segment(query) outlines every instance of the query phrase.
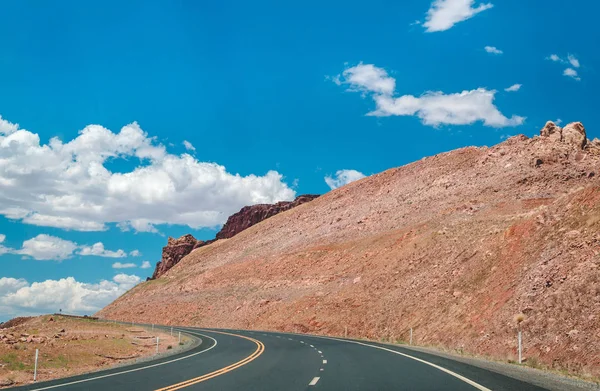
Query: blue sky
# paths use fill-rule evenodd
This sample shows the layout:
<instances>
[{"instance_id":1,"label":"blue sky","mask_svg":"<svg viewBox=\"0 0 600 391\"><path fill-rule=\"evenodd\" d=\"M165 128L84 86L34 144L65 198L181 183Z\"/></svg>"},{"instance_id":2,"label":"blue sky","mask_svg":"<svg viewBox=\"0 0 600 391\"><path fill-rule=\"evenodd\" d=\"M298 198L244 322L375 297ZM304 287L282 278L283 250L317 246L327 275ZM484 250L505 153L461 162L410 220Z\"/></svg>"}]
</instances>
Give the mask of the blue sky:
<instances>
[{"instance_id":1,"label":"blue sky","mask_svg":"<svg viewBox=\"0 0 600 391\"><path fill-rule=\"evenodd\" d=\"M191 233L202 239L212 238L227 216L247 204L288 199L303 193L325 193L332 187L431 155L469 145L493 145L519 132L533 137L547 120L583 121L590 139L599 135L600 122L596 114L600 33L594 18L600 6L588 1L489 1L449 0L345 2L229 2L157 1L51 2L14 0L0 2L0 221L0 321L15 315L46 312L59 309L90 314L151 273L167 237ZM132 264L130 268L114 268L115 263ZM147 260L153 268L139 268Z\"/></svg>"}]
</instances>

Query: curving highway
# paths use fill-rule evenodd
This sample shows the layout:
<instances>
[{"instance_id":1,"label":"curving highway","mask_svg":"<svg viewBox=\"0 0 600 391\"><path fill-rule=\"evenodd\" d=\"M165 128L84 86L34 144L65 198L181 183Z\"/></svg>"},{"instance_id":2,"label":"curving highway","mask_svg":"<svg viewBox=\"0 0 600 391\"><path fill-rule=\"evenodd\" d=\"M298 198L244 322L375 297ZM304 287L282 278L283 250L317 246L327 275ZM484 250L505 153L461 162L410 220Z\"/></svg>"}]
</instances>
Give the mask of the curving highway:
<instances>
[{"instance_id":1,"label":"curving highway","mask_svg":"<svg viewBox=\"0 0 600 391\"><path fill-rule=\"evenodd\" d=\"M23 390L54 390L58 391L89 390L97 391L146 390L172 391L177 390L343 390L438 390L493 391L510 390L538 391L542 388L487 370L445 358L400 347L369 342L305 335L270 332L237 330L214 330L191 328L181 328L179 330L202 337L202 342L198 347L183 353L144 363L52 381L38 383L14 389Z\"/></svg>"}]
</instances>

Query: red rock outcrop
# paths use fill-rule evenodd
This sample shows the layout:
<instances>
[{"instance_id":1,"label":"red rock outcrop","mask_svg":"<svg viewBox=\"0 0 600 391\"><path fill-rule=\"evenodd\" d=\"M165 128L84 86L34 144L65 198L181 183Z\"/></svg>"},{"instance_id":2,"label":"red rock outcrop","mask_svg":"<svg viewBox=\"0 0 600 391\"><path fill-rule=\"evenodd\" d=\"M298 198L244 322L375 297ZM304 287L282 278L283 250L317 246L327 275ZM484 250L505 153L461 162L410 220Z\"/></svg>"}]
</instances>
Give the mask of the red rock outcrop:
<instances>
[{"instance_id":1,"label":"red rock outcrop","mask_svg":"<svg viewBox=\"0 0 600 391\"><path fill-rule=\"evenodd\" d=\"M227 221L220 231L216 234L216 239L221 239L230 238L242 231L270 217L293 208L302 204L313 200L320 195L308 195L298 196L294 201L288 202L279 202L275 204L260 204L244 207L238 212L229 217Z\"/></svg>"},{"instance_id":2,"label":"red rock outcrop","mask_svg":"<svg viewBox=\"0 0 600 391\"><path fill-rule=\"evenodd\" d=\"M600 141L588 141L582 124L576 123L560 128L550 122L537 137L514 136L493 147L467 147L425 158L351 183L330 192L301 207L276 215L225 240L221 240L187 255L161 280L139 284L100 312L104 318L208 327L263 329L335 335L391 340L406 340L412 328L414 342L506 360L515 360L518 327L523 331L525 357L546 367L600 377ZM523 312L525 320L518 326L513 317Z\"/></svg>"},{"instance_id":3,"label":"red rock outcrop","mask_svg":"<svg viewBox=\"0 0 600 391\"><path fill-rule=\"evenodd\" d=\"M185 256L189 254L192 250L205 244L205 241L196 240L192 234L187 234L177 239L169 237L167 246L163 247L161 261L157 263L155 270L151 278L152 279L158 278L180 261Z\"/></svg>"},{"instance_id":4,"label":"red rock outcrop","mask_svg":"<svg viewBox=\"0 0 600 391\"><path fill-rule=\"evenodd\" d=\"M206 241L196 240L191 234L187 234L177 239L169 237L167 246L163 247L161 261L157 263L154 273L150 279L155 279L160 277L187 255L197 248L208 245L219 239L231 238L240 232L266 219L284 211L288 210L317 198L320 195L302 195L297 197L294 201L288 202L283 201L275 204L260 204L243 207L240 211L229 217L226 223L216 235L216 239Z\"/></svg>"}]
</instances>

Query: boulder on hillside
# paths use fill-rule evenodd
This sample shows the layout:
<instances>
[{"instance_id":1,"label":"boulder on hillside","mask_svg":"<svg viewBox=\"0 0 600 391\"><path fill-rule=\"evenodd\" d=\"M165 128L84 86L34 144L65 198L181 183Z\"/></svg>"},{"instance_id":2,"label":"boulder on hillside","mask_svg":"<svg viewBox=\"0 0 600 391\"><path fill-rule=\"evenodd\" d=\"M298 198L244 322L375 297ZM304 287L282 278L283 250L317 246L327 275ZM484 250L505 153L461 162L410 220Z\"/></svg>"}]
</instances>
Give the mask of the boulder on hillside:
<instances>
[{"instance_id":1,"label":"boulder on hillside","mask_svg":"<svg viewBox=\"0 0 600 391\"><path fill-rule=\"evenodd\" d=\"M548 138L554 141L561 142L575 146L583 150L588 143L585 128L581 122L575 122L567 124L564 128L561 128L551 121L548 121L540 131L540 136Z\"/></svg>"}]
</instances>

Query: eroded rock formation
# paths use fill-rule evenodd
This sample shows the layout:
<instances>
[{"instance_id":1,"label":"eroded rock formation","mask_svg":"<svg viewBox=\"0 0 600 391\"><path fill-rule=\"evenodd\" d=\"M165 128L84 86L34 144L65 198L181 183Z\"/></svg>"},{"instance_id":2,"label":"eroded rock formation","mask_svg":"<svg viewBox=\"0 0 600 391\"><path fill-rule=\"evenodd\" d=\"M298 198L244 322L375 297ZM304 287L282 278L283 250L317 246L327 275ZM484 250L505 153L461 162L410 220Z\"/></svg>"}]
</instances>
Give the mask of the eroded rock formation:
<instances>
[{"instance_id":1,"label":"eroded rock formation","mask_svg":"<svg viewBox=\"0 0 600 391\"><path fill-rule=\"evenodd\" d=\"M318 197L318 195L302 195L290 202L283 201L275 204L260 204L243 207L240 211L229 217L226 223L217 234L215 240L202 241L195 239L193 235L187 234L177 239L169 237L167 246L163 247L161 261L157 263L154 273L150 279L155 279L161 276L174 266L185 256L195 249L212 243L216 240L230 238L242 231L264 220L277 214L293 208L310 201Z\"/></svg>"},{"instance_id":2,"label":"eroded rock formation","mask_svg":"<svg viewBox=\"0 0 600 391\"><path fill-rule=\"evenodd\" d=\"M279 202L275 204L261 204L243 207L240 211L229 217L227 221L220 231L216 234L216 239L221 239L230 238L242 231L262 221L279 213L283 212L310 201L318 197L318 195L302 195L297 197L294 201L288 202Z\"/></svg>"},{"instance_id":3,"label":"eroded rock formation","mask_svg":"<svg viewBox=\"0 0 600 391\"><path fill-rule=\"evenodd\" d=\"M203 245L206 242L196 240L192 234L187 234L177 239L170 237L169 236L167 245L163 248L161 261L157 263L152 279L158 278L180 261L185 256L189 254L193 249Z\"/></svg>"}]
</instances>

